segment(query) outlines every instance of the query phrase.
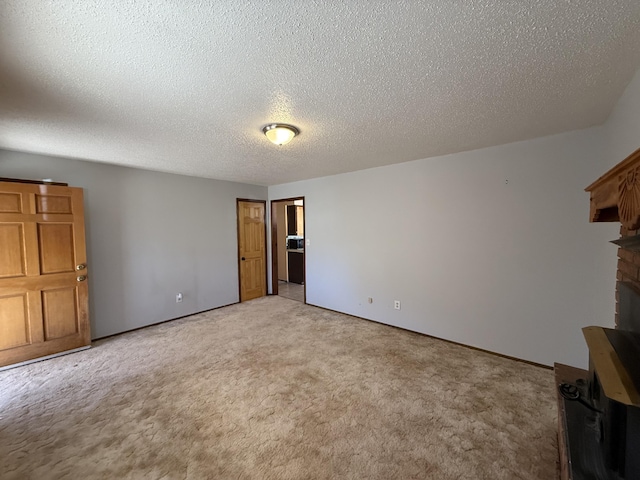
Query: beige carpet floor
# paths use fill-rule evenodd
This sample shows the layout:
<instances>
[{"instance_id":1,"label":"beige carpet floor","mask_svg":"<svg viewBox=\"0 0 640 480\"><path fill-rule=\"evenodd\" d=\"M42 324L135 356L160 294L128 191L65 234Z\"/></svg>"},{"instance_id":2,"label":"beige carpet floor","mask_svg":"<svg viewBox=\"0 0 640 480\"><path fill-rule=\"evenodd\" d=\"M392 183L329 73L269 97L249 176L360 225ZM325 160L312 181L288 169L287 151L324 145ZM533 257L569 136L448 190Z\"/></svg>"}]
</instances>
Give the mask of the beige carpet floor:
<instances>
[{"instance_id":1,"label":"beige carpet floor","mask_svg":"<svg viewBox=\"0 0 640 480\"><path fill-rule=\"evenodd\" d=\"M436 479L556 479L555 394L551 371L371 322L319 309L280 297L266 297L95 342L92 349L0 373L0 478L5 479Z\"/></svg>"}]
</instances>

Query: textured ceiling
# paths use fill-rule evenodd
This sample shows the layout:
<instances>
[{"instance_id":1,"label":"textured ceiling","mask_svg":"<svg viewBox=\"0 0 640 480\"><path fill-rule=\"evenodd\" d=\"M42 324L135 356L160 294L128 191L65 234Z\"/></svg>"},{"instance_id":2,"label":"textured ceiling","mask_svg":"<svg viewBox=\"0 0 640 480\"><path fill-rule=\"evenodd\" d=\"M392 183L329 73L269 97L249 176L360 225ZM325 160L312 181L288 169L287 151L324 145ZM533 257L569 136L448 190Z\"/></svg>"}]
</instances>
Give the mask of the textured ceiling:
<instances>
[{"instance_id":1,"label":"textured ceiling","mask_svg":"<svg viewBox=\"0 0 640 480\"><path fill-rule=\"evenodd\" d=\"M51 154L204 177L270 185L495 145L602 124L640 64L640 0L479 0L367 1L291 0L251 2L205 1L2 0L0 7L0 148ZM260 129L270 122L288 122L300 127L301 135L282 148L269 144Z\"/></svg>"}]
</instances>

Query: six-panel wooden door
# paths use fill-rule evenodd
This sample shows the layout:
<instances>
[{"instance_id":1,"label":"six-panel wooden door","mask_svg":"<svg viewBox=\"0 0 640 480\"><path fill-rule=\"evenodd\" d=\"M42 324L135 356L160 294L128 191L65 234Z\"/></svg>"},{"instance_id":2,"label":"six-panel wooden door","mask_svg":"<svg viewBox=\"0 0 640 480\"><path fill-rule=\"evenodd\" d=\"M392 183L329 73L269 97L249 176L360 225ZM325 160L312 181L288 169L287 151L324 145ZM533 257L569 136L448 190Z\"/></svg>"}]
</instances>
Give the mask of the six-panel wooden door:
<instances>
[{"instance_id":1,"label":"six-panel wooden door","mask_svg":"<svg viewBox=\"0 0 640 480\"><path fill-rule=\"evenodd\" d=\"M240 301L246 301L266 295L266 243L265 202L238 200L238 241L240 280Z\"/></svg>"},{"instance_id":2,"label":"six-panel wooden door","mask_svg":"<svg viewBox=\"0 0 640 480\"><path fill-rule=\"evenodd\" d=\"M85 346L90 345L90 332L88 310L88 290L82 189L62 186L0 182L0 367Z\"/></svg>"}]
</instances>

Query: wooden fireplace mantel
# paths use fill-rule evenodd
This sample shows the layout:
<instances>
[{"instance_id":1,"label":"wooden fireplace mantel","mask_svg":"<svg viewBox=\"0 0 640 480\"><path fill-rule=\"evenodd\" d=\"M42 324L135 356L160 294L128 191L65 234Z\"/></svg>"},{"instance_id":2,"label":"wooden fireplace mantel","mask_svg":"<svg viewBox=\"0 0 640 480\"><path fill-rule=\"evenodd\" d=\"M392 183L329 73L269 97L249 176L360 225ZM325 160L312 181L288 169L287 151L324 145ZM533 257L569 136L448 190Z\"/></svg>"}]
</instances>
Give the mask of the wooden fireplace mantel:
<instances>
[{"instance_id":1,"label":"wooden fireplace mantel","mask_svg":"<svg viewBox=\"0 0 640 480\"><path fill-rule=\"evenodd\" d=\"M587 187L585 191L590 192L590 222L619 222L630 231L640 228L640 149L638 149Z\"/></svg>"}]
</instances>

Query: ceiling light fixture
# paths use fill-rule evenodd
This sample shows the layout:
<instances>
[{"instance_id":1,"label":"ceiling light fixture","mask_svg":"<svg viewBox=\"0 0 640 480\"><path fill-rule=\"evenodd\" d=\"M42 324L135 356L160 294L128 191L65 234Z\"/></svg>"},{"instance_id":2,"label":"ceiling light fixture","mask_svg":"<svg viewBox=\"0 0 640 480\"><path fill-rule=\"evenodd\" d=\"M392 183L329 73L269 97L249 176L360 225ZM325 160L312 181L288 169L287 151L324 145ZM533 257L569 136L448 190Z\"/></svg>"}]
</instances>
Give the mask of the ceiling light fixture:
<instances>
[{"instance_id":1,"label":"ceiling light fixture","mask_svg":"<svg viewBox=\"0 0 640 480\"><path fill-rule=\"evenodd\" d=\"M265 126L262 130L266 137L273 143L277 145L282 145L286 144L291 141L294 137L301 132L296 127L291 125L278 123L274 123Z\"/></svg>"}]
</instances>

